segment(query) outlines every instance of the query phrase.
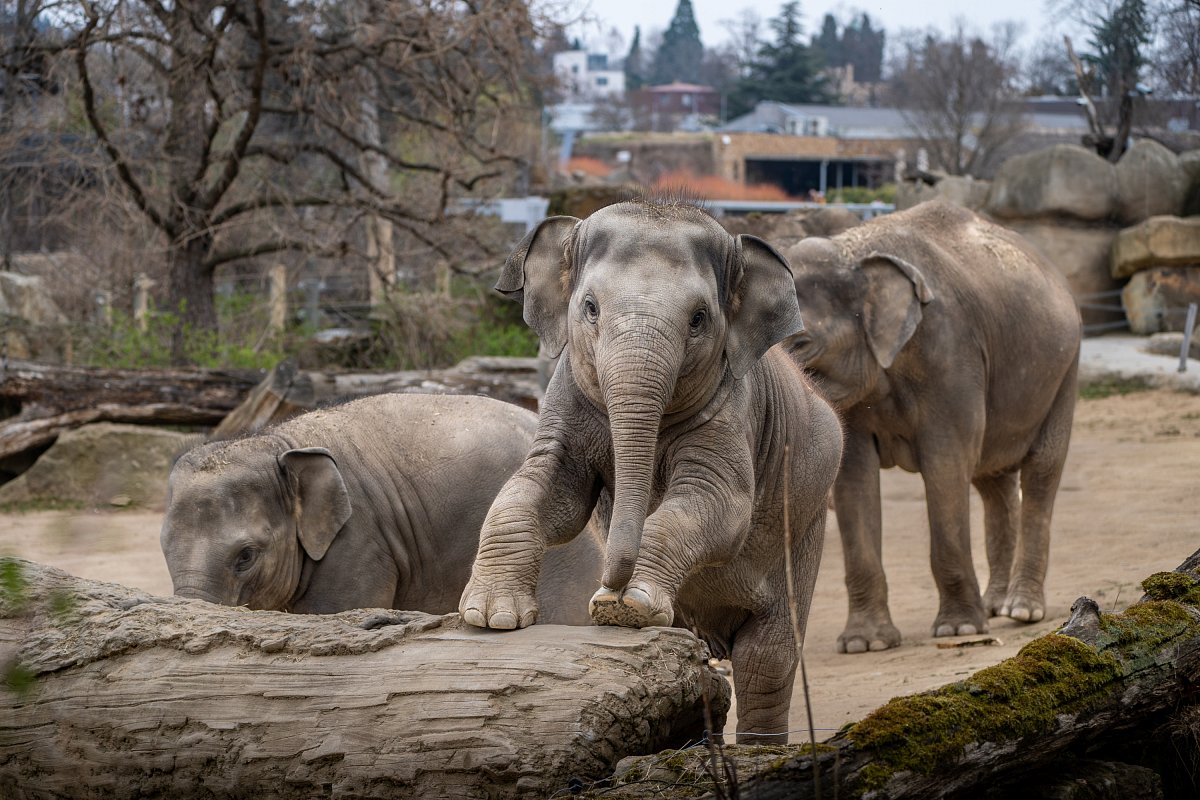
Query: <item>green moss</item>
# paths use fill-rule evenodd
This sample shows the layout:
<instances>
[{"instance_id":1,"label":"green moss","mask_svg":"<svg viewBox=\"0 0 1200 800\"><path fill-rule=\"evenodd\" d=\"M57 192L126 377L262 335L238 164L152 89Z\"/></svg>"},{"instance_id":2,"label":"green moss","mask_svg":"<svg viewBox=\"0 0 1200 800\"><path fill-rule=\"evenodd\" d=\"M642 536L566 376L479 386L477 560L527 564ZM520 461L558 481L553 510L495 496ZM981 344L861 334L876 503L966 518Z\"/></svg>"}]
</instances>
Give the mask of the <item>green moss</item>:
<instances>
[{"instance_id":1,"label":"green moss","mask_svg":"<svg viewBox=\"0 0 1200 800\"><path fill-rule=\"evenodd\" d=\"M1174 600L1191 606L1200 606L1200 582L1193 576L1185 573L1175 572L1160 572L1152 575L1142 581L1141 586L1148 596L1156 600Z\"/></svg>"},{"instance_id":2,"label":"green moss","mask_svg":"<svg viewBox=\"0 0 1200 800\"><path fill-rule=\"evenodd\" d=\"M926 693L895 699L852 727L846 736L860 750L871 750L877 762L861 774L859 788L862 792L881 787L899 770L926 773L961 755L967 744L976 741L1005 741L1052 729L1058 714L1082 708L1102 694L1105 687L1120 675L1120 663L1113 656L1098 651L1071 637L1052 635L1031 642L1011 659L981 671L963 681Z\"/></svg>"},{"instance_id":3,"label":"green moss","mask_svg":"<svg viewBox=\"0 0 1200 800\"><path fill-rule=\"evenodd\" d=\"M893 700L844 732L844 736L860 750L871 752L875 761L861 772L856 790L860 793L883 787L897 771L912 771L926 774L962 755L967 744L980 741L1003 742L1053 730L1059 713L1078 713L1106 701L1111 686L1123 676L1159 658L1171 639L1200 635L1200 621L1180 601L1194 605L1200 591L1196 578L1176 573L1159 573L1142 584L1153 599L1133 605L1122 614L1101 616L1096 648L1065 635L1053 634L1032 641L1011 659L979 671L969 678L934 691Z\"/></svg>"}]
</instances>

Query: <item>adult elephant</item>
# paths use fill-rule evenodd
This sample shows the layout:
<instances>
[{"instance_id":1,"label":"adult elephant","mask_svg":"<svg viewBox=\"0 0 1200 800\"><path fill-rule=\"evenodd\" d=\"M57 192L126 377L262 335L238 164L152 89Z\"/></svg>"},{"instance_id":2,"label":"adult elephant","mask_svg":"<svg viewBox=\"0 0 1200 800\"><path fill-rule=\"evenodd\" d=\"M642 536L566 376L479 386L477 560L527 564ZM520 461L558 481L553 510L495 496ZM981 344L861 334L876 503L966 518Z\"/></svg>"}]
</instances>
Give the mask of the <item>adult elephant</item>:
<instances>
[{"instance_id":1,"label":"adult elephant","mask_svg":"<svg viewBox=\"0 0 1200 800\"><path fill-rule=\"evenodd\" d=\"M842 468L834 487L834 503L844 548L850 614L837 649L852 653L896 647L901 637L890 617L881 552L880 469L896 466L923 475L931 535L931 561L940 601L932 632L936 636L984 633L990 614L1030 622L1042 619L1051 515L1070 438L1081 333L1080 314L1063 278L1022 238L959 207L935 201L877 219L834 237L805 239L788 250L807 330L788 341L789 350L817 377L820 387L842 415L847 434ZM981 597L971 557L968 502L972 483L984 500L989 582Z\"/></svg>"}]
</instances>

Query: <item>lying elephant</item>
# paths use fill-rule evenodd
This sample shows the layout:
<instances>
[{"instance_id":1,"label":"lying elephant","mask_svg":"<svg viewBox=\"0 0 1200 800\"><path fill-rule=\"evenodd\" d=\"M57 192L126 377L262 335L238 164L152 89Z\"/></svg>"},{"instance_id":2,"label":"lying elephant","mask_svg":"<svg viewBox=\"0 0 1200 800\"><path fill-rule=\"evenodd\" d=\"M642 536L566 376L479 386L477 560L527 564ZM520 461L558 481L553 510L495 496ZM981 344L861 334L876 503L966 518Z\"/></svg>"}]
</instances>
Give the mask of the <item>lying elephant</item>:
<instances>
[{"instance_id":1,"label":"lying elephant","mask_svg":"<svg viewBox=\"0 0 1200 800\"><path fill-rule=\"evenodd\" d=\"M910 210L878 218L836 237L804 239L788 251L807 328L787 345L814 375L841 415L848 430L843 465L834 490L834 503L844 548L850 616L837 648L852 653L896 647L901 638L890 617L881 555L880 469L896 466L924 477L931 534L931 560L941 603L932 628L935 637L986 632L989 614L1036 622L1045 615L1044 590L1051 514L1070 440L1081 332L1080 315L1066 283L1023 239L960 208L933 200ZM984 501L989 583L981 598L971 556L968 498L973 483Z\"/></svg>"},{"instance_id":2,"label":"lying elephant","mask_svg":"<svg viewBox=\"0 0 1200 800\"><path fill-rule=\"evenodd\" d=\"M516 406L482 397L388 394L308 413L247 438L204 444L181 456L170 474L161 542L176 594L228 605L306 613L331 613L359 607L387 607L441 613L454 611L469 574L485 513L498 490L525 458L537 426L536 416ZM589 624L585 602L598 585L602 545L590 527L587 535L548 554L548 567L537 591L548 609L544 622Z\"/></svg>"},{"instance_id":3,"label":"lying elephant","mask_svg":"<svg viewBox=\"0 0 1200 800\"><path fill-rule=\"evenodd\" d=\"M552 608L537 600L533 592L545 547L576 537L599 501L609 521L603 584L589 602L593 620L602 623L637 627L674 624L697 630L716 654L732 658L740 733L785 738L798 645L789 614L784 520L790 527L792 581L801 636L821 556L827 497L839 463L842 435L835 412L809 386L800 370L775 344L801 328L789 265L767 244L753 236L729 236L708 214L690 205L629 202L603 208L585 220L556 216L543 221L510 255L496 288L522 301L524 318L537 333L550 357L562 355L545 393L535 446L488 511L471 579L458 606L467 624L504 629L524 627Z\"/></svg>"}]
</instances>

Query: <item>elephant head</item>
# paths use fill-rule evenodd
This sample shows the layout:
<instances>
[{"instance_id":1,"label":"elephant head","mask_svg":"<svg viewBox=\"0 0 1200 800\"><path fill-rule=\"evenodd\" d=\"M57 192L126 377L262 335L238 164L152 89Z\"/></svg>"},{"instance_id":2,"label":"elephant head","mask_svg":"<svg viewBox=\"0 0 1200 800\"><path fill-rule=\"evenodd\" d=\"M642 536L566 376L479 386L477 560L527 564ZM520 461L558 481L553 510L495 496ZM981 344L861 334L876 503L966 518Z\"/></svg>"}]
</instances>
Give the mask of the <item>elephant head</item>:
<instances>
[{"instance_id":1,"label":"elephant head","mask_svg":"<svg viewBox=\"0 0 1200 800\"><path fill-rule=\"evenodd\" d=\"M562 216L546 219L520 243L506 263L496 289L523 303L524 319L538 335L548 357L564 356L577 389L608 419L614 467L613 505L603 581L605 587L622 588L630 578L651 500L660 429L695 416L749 372L769 347L803 328L787 263L769 244L753 236L730 236L706 213L690 204L629 202L603 208L585 220Z\"/></svg>"},{"instance_id":2,"label":"elephant head","mask_svg":"<svg viewBox=\"0 0 1200 800\"><path fill-rule=\"evenodd\" d=\"M844 410L871 396L883 386L886 374L922 323L924 307L935 299L920 269L895 254L873 251L861 258L850 257L836 240L814 237L800 241L789 250L798 301L807 323L806 330L790 338L785 345L792 355L820 378L822 389L833 405Z\"/></svg>"},{"instance_id":3,"label":"elephant head","mask_svg":"<svg viewBox=\"0 0 1200 800\"><path fill-rule=\"evenodd\" d=\"M351 508L346 486L330 452L322 447L278 450L264 436L204 445L180 457L169 476L167 510L159 538L177 596L198 598L226 605L244 605L254 609L285 610L300 581L304 557L320 561L351 514Z\"/></svg>"}]
</instances>

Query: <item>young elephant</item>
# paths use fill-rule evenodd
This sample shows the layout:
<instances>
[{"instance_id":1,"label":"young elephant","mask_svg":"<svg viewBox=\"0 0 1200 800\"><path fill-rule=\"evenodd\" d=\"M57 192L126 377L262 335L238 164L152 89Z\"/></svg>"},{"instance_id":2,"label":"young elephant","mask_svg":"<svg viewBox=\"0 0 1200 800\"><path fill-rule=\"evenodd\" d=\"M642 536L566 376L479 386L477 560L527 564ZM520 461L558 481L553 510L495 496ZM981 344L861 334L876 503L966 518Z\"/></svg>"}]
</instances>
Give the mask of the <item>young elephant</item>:
<instances>
[{"instance_id":1,"label":"young elephant","mask_svg":"<svg viewBox=\"0 0 1200 800\"><path fill-rule=\"evenodd\" d=\"M331 613L359 607L383 607L442 613L453 611L468 577L484 516L494 496L528 452L537 424L536 416L515 406L483 397L389 394L308 413L247 438L201 445L182 456L171 472L161 542L176 594L228 605L306 613ZM569 546L551 551L539 594L552 612L543 621L587 625L586 600L599 584L600 540L590 531Z\"/></svg>"},{"instance_id":2,"label":"young elephant","mask_svg":"<svg viewBox=\"0 0 1200 800\"><path fill-rule=\"evenodd\" d=\"M820 387L842 414L847 431L845 456L833 495L844 547L850 618L838 642L839 651L853 653L897 647L901 638L890 617L881 554L880 469L896 466L922 475L927 493L932 566L941 601L932 629L935 637L986 632L989 614L1036 622L1045 616L1043 585L1047 565L1050 517L1070 438L1081 332L1080 315L1063 278L1017 236L959 207L932 201L870 222L830 239L805 239L789 250L797 294L809 329L787 343L793 354L817 376ZM972 483L983 497L990 578L982 599L971 559L968 500Z\"/></svg>"},{"instance_id":3,"label":"young elephant","mask_svg":"<svg viewBox=\"0 0 1200 800\"><path fill-rule=\"evenodd\" d=\"M785 737L797 652L788 610L784 520L791 526L794 587L801 628L806 619L823 543L827 495L840 461L841 431L835 412L811 390L800 370L774 344L802 328L787 263L763 241L750 236L732 237L701 209L681 204L630 202L603 208L584 221L569 217L549 217L509 257L496 288L523 301L524 316L551 356L562 355L544 397L537 437L529 456L501 491L486 518L474 569L459 606L466 623L505 630L530 625L542 609L533 592L545 546L569 540L582 529L603 491L601 514L609 518L603 584L590 601L591 616L598 623L630 626L675 625L696 629L717 655L732 657L740 732Z\"/></svg>"}]
</instances>

